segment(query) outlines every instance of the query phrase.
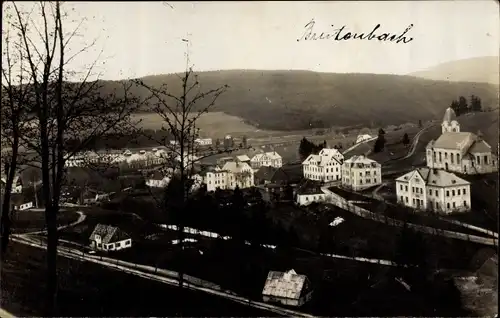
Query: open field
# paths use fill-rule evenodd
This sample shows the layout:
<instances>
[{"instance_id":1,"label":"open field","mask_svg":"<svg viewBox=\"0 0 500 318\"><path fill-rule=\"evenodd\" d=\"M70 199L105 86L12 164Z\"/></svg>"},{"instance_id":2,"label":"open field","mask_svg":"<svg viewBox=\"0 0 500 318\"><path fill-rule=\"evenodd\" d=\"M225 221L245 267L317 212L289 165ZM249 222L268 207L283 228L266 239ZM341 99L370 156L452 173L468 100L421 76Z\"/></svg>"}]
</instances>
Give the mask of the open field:
<instances>
[{"instance_id":1,"label":"open field","mask_svg":"<svg viewBox=\"0 0 500 318\"><path fill-rule=\"evenodd\" d=\"M109 269L104 268L100 265L58 257L59 288L57 301L58 311L58 316L116 317L153 316L182 316L186 317L207 316L272 316L272 313L262 311L227 300L199 292L187 290L179 290L178 288ZM11 252L1 270L1 307L18 316L43 316L45 285L45 251L40 249L12 242Z\"/></svg>"}]
</instances>

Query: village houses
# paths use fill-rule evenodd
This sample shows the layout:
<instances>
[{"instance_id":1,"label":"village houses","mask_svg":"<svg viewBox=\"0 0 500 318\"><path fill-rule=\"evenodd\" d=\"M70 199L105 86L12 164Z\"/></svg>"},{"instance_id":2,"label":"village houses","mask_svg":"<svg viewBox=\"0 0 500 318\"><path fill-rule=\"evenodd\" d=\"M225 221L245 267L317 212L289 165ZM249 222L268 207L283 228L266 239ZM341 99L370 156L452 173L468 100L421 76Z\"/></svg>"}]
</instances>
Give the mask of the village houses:
<instances>
[{"instance_id":1,"label":"village houses","mask_svg":"<svg viewBox=\"0 0 500 318\"><path fill-rule=\"evenodd\" d=\"M247 163L243 163L236 161L228 161L221 167L217 166L211 171L207 171L205 175L204 182L207 187L207 191L214 191L218 188L223 189L234 189L238 186L240 188L248 188L254 186L254 173L251 167Z\"/></svg>"},{"instance_id":2,"label":"village houses","mask_svg":"<svg viewBox=\"0 0 500 318\"><path fill-rule=\"evenodd\" d=\"M132 240L128 234L118 228L114 226L101 224L97 224L97 225L91 234L89 239L91 248L95 250L106 251L114 251L132 247Z\"/></svg>"},{"instance_id":3,"label":"village houses","mask_svg":"<svg viewBox=\"0 0 500 318\"><path fill-rule=\"evenodd\" d=\"M325 202L326 198L326 193L322 190L321 186L318 182L310 180L306 180L296 189L296 203L299 205L308 205L314 202Z\"/></svg>"},{"instance_id":4,"label":"village houses","mask_svg":"<svg viewBox=\"0 0 500 318\"><path fill-rule=\"evenodd\" d=\"M320 181L325 182L330 182L334 181L341 180L342 172L342 165L344 157L337 149L329 148L324 148L317 154L311 154L304 160L302 164L303 168L303 172L304 178L312 180Z\"/></svg>"},{"instance_id":5,"label":"village houses","mask_svg":"<svg viewBox=\"0 0 500 318\"><path fill-rule=\"evenodd\" d=\"M468 132L461 132L459 123L455 119L455 113L451 108L447 108L443 121L441 125L442 129L442 135L436 140L431 140L426 147L426 160L428 168L440 169L465 174L479 174L490 173L498 171L498 158L492 151L491 147L487 142L483 140L480 132L478 135Z\"/></svg>"},{"instance_id":6,"label":"village houses","mask_svg":"<svg viewBox=\"0 0 500 318\"><path fill-rule=\"evenodd\" d=\"M396 192L399 203L418 210L428 210L438 212L451 213L457 211L469 211L471 207L470 182L460 178L454 174L443 170L424 167L414 170L403 175L396 179Z\"/></svg>"},{"instance_id":7,"label":"village houses","mask_svg":"<svg viewBox=\"0 0 500 318\"><path fill-rule=\"evenodd\" d=\"M268 274L262 293L264 302L280 303L280 304L289 306L300 307L312 299L313 290L310 282L307 276L298 274L292 269L286 272L270 271Z\"/></svg>"},{"instance_id":8,"label":"village houses","mask_svg":"<svg viewBox=\"0 0 500 318\"><path fill-rule=\"evenodd\" d=\"M14 177L12 185L11 193L14 194L18 194L22 193L22 184L20 176L17 173ZM7 176L3 174L2 173L1 180L1 184L2 194L5 190L5 189L7 181Z\"/></svg>"},{"instance_id":9,"label":"village houses","mask_svg":"<svg viewBox=\"0 0 500 318\"><path fill-rule=\"evenodd\" d=\"M342 166L342 186L349 188L355 191L358 191L382 184L381 164L364 156L360 155L361 156L354 156L344 162Z\"/></svg>"},{"instance_id":10,"label":"village houses","mask_svg":"<svg viewBox=\"0 0 500 318\"><path fill-rule=\"evenodd\" d=\"M275 168L279 168L283 165L282 160L282 158L277 152L273 151L274 152L270 152L262 153L254 155L250 161L251 165L252 168L256 170L263 166L270 166Z\"/></svg>"}]
</instances>

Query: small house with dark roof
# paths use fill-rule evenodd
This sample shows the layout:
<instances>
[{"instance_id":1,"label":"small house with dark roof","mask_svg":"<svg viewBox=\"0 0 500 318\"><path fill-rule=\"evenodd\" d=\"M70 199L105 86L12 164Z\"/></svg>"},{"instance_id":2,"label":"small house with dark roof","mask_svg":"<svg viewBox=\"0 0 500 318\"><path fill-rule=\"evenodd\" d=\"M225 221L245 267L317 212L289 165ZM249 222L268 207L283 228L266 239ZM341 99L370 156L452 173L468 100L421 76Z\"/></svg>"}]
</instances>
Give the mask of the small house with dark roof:
<instances>
[{"instance_id":1,"label":"small house with dark roof","mask_svg":"<svg viewBox=\"0 0 500 318\"><path fill-rule=\"evenodd\" d=\"M321 184L312 180L306 180L296 189L296 203L299 205L306 205L310 204L314 202L324 202L326 198L326 193L322 189Z\"/></svg>"},{"instance_id":2,"label":"small house with dark roof","mask_svg":"<svg viewBox=\"0 0 500 318\"><path fill-rule=\"evenodd\" d=\"M113 251L120 250L132 247L132 240L128 234L118 228L114 226L101 224L97 224L89 239L91 248L96 250L107 251Z\"/></svg>"},{"instance_id":3,"label":"small house with dark roof","mask_svg":"<svg viewBox=\"0 0 500 318\"><path fill-rule=\"evenodd\" d=\"M254 174L255 184L258 185L266 184L271 183L271 180L274 174L278 169L274 167L270 166L261 166Z\"/></svg>"},{"instance_id":4,"label":"small house with dark roof","mask_svg":"<svg viewBox=\"0 0 500 318\"><path fill-rule=\"evenodd\" d=\"M312 299L313 290L310 282L306 275L297 274L293 269L285 272L271 271L268 274L262 293L264 302L273 303L277 303L290 306L299 307Z\"/></svg>"}]
</instances>

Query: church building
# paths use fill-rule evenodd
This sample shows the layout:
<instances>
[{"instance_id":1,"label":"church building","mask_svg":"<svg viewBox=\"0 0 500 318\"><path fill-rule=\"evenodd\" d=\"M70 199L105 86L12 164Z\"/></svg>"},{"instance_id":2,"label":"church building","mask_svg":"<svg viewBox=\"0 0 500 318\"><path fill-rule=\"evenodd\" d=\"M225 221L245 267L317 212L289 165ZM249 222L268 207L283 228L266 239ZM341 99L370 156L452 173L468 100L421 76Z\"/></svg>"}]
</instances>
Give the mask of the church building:
<instances>
[{"instance_id":1,"label":"church building","mask_svg":"<svg viewBox=\"0 0 500 318\"><path fill-rule=\"evenodd\" d=\"M442 169L451 172L455 172L463 174L479 174L492 173L498 171L498 157L492 152L492 148L487 142L483 140L481 133L476 134L469 132L460 132L460 125L456 119L455 113L451 108L447 108L443 121L441 125L442 129L442 135L436 140L431 140L426 148L426 160L428 168L437 169Z\"/></svg>"}]
</instances>

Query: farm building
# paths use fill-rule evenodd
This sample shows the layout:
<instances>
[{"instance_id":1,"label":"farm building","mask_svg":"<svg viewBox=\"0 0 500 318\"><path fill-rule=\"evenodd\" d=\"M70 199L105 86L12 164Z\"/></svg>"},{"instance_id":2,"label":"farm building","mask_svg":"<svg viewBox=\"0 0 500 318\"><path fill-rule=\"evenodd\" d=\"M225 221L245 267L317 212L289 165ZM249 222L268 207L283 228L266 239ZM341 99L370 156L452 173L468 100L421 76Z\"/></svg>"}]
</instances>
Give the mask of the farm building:
<instances>
[{"instance_id":1,"label":"farm building","mask_svg":"<svg viewBox=\"0 0 500 318\"><path fill-rule=\"evenodd\" d=\"M89 239L90 245L93 249L105 251L111 251L120 250L132 247L132 240L128 234L121 230L117 227L109 225L97 224Z\"/></svg>"},{"instance_id":2,"label":"farm building","mask_svg":"<svg viewBox=\"0 0 500 318\"><path fill-rule=\"evenodd\" d=\"M311 299L313 291L309 279L304 275L299 275L292 269L286 272L269 271L269 273L262 293L264 302L276 302L285 305L299 307L303 305Z\"/></svg>"}]
</instances>

